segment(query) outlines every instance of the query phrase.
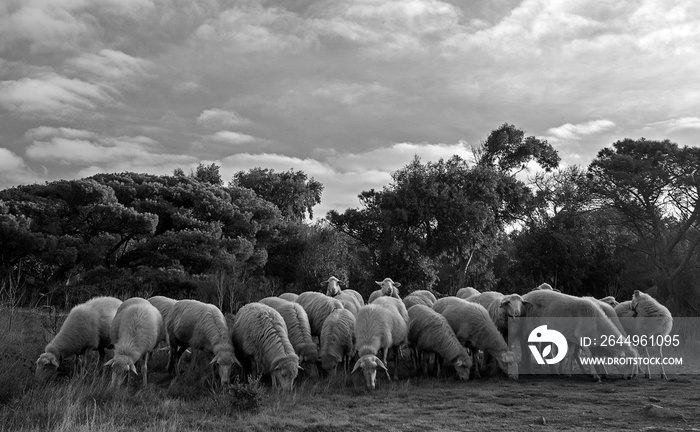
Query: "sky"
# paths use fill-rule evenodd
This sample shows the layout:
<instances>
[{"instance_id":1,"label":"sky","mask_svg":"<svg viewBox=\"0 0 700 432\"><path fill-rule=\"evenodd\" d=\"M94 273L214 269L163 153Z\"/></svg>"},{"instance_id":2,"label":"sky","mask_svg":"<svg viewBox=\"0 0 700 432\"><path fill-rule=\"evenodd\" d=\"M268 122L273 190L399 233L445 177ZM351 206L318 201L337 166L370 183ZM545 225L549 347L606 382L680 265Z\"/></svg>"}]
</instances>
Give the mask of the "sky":
<instances>
[{"instance_id":1,"label":"sky","mask_svg":"<svg viewBox=\"0 0 700 432\"><path fill-rule=\"evenodd\" d=\"M693 0L406 0L386 1L364 0L3 0L0 4L0 187L90 176L96 173L129 171L168 175L179 167L190 173L199 163L217 163L226 183L237 171L260 167L277 171L300 170L325 185L321 204L314 208L315 217L359 206L358 193L391 184L391 174L418 155L424 163L457 155L470 160L472 149L505 122L554 145L565 165L587 166L600 150L623 138L669 139L683 146L700 146L700 2Z\"/></svg>"}]
</instances>

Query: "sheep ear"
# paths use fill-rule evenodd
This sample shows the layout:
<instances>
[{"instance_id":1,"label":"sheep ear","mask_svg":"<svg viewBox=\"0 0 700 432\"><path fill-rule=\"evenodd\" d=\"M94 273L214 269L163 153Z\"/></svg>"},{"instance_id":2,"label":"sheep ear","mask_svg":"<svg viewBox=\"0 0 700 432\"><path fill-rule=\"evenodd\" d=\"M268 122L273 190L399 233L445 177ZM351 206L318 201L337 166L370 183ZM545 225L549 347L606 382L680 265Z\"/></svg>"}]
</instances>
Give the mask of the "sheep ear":
<instances>
[{"instance_id":1,"label":"sheep ear","mask_svg":"<svg viewBox=\"0 0 700 432\"><path fill-rule=\"evenodd\" d=\"M138 375L138 373L135 366L133 362L131 363L130 363L129 367L130 371L137 375Z\"/></svg>"},{"instance_id":2,"label":"sheep ear","mask_svg":"<svg viewBox=\"0 0 700 432\"><path fill-rule=\"evenodd\" d=\"M393 285L398 288L399 287L401 286L401 283L397 282L393 282Z\"/></svg>"},{"instance_id":3,"label":"sheep ear","mask_svg":"<svg viewBox=\"0 0 700 432\"><path fill-rule=\"evenodd\" d=\"M386 371L388 371L387 367L384 364L377 356L376 361L379 367Z\"/></svg>"},{"instance_id":4,"label":"sheep ear","mask_svg":"<svg viewBox=\"0 0 700 432\"><path fill-rule=\"evenodd\" d=\"M641 293L641 291L637 290L635 290L633 294L633 297L639 297Z\"/></svg>"},{"instance_id":5,"label":"sheep ear","mask_svg":"<svg viewBox=\"0 0 700 432\"><path fill-rule=\"evenodd\" d=\"M351 374L356 372L360 367L360 360L357 360L351 372Z\"/></svg>"},{"instance_id":6,"label":"sheep ear","mask_svg":"<svg viewBox=\"0 0 700 432\"><path fill-rule=\"evenodd\" d=\"M111 366L114 362L114 358L111 359L105 363L104 364L103 366Z\"/></svg>"},{"instance_id":7,"label":"sheep ear","mask_svg":"<svg viewBox=\"0 0 700 432\"><path fill-rule=\"evenodd\" d=\"M382 286L382 282L379 282L375 281L376 284L380 286Z\"/></svg>"},{"instance_id":8,"label":"sheep ear","mask_svg":"<svg viewBox=\"0 0 700 432\"><path fill-rule=\"evenodd\" d=\"M50 362L53 365L57 368L59 367L59 363L57 359L56 358L52 358Z\"/></svg>"},{"instance_id":9,"label":"sheep ear","mask_svg":"<svg viewBox=\"0 0 700 432\"><path fill-rule=\"evenodd\" d=\"M240 361L235 357L233 359L234 364L235 364L242 368L243 367Z\"/></svg>"},{"instance_id":10,"label":"sheep ear","mask_svg":"<svg viewBox=\"0 0 700 432\"><path fill-rule=\"evenodd\" d=\"M510 300L505 300L501 302L499 306L501 308L503 308L509 305L510 304Z\"/></svg>"},{"instance_id":11,"label":"sheep ear","mask_svg":"<svg viewBox=\"0 0 700 432\"><path fill-rule=\"evenodd\" d=\"M299 365L298 364L298 369L303 371L304 369Z\"/></svg>"},{"instance_id":12,"label":"sheep ear","mask_svg":"<svg viewBox=\"0 0 700 432\"><path fill-rule=\"evenodd\" d=\"M210 362L209 364L211 365L217 362L219 358L219 357L218 353Z\"/></svg>"}]
</instances>

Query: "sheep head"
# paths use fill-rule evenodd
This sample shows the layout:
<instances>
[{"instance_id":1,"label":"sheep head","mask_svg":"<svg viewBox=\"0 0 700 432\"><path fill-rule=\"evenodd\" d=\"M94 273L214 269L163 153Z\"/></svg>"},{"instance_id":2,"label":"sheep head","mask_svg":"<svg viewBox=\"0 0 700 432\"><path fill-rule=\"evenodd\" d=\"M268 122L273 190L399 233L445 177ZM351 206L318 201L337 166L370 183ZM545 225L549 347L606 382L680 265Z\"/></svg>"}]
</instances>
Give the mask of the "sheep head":
<instances>
[{"instance_id":1,"label":"sheep head","mask_svg":"<svg viewBox=\"0 0 700 432\"><path fill-rule=\"evenodd\" d=\"M458 375L459 379L464 380L468 380L470 375L470 370L472 366L472 360L470 355L466 355L464 356L460 356L455 359L452 363Z\"/></svg>"},{"instance_id":2,"label":"sheep head","mask_svg":"<svg viewBox=\"0 0 700 432\"><path fill-rule=\"evenodd\" d=\"M273 386L280 388L287 391L292 391L295 380L301 367L300 367L296 358L291 357L276 365L271 372Z\"/></svg>"},{"instance_id":3,"label":"sheep head","mask_svg":"<svg viewBox=\"0 0 700 432\"><path fill-rule=\"evenodd\" d=\"M390 296L394 293L394 288L397 288L401 286L401 284L397 282L395 282L391 279L389 278L385 278L382 282L375 281L376 284L380 286L383 295Z\"/></svg>"},{"instance_id":4,"label":"sheep head","mask_svg":"<svg viewBox=\"0 0 700 432\"><path fill-rule=\"evenodd\" d=\"M376 386L376 373L378 367L384 370L388 374L388 370L382 361L377 356L370 354L368 354L361 357L355 364L351 373L354 373L361 368L365 379L365 385L368 390L374 390Z\"/></svg>"},{"instance_id":5,"label":"sheep head","mask_svg":"<svg viewBox=\"0 0 700 432\"><path fill-rule=\"evenodd\" d=\"M222 351L215 355L214 358L210 361L210 365L214 365L218 366L218 371L220 378L222 386L228 384L230 381L230 377L233 364L235 364L241 367L241 364L235 356L235 354L231 351Z\"/></svg>"},{"instance_id":6,"label":"sheep head","mask_svg":"<svg viewBox=\"0 0 700 432\"><path fill-rule=\"evenodd\" d=\"M518 317L526 315L526 310L530 303L523 299L520 295L516 294L511 294L503 298L500 304L500 308L504 309L507 316L514 317Z\"/></svg>"},{"instance_id":7,"label":"sheep head","mask_svg":"<svg viewBox=\"0 0 700 432\"><path fill-rule=\"evenodd\" d=\"M134 362L128 356L120 355L114 355L116 356L104 364L104 366L111 366L112 371L111 386L121 385L130 372L138 375Z\"/></svg>"},{"instance_id":8,"label":"sheep head","mask_svg":"<svg viewBox=\"0 0 700 432\"><path fill-rule=\"evenodd\" d=\"M511 351L504 351L495 356L499 367L512 379L518 379L518 365L515 354Z\"/></svg>"},{"instance_id":9,"label":"sheep head","mask_svg":"<svg viewBox=\"0 0 700 432\"><path fill-rule=\"evenodd\" d=\"M42 381L46 380L51 377L56 373L60 363L58 359L55 354L49 352L45 352L40 355L36 362L35 378Z\"/></svg>"},{"instance_id":10,"label":"sheep head","mask_svg":"<svg viewBox=\"0 0 700 432\"><path fill-rule=\"evenodd\" d=\"M321 283L322 286L327 284L327 288L326 295L333 297L337 296L341 291L341 289L339 283L340 280L334 276L331 276L328 280Z\"/></svg>"}]
</instances>

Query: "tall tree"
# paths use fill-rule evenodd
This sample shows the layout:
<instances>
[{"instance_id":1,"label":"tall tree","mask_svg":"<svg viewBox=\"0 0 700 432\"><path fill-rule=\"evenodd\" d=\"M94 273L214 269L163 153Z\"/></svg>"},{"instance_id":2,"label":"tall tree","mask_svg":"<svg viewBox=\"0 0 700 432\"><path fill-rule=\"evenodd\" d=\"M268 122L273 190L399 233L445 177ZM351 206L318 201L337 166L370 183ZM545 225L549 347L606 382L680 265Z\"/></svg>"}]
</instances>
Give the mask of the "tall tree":
<instances>
[{"instance_id":1,"label":"tall tree","mask_svg":"<svg viewBox=\"0 0 700 432\"><path fill-rule=\"evenodd\" d=\"M619 217L615 221L619 227L634 236L635 241L625 246L644 254L655 272L651 282L658 286L660 298L667 298L673 289L675 281L696 254L700 240L700 147L681 147L667 140L659 141L642 139L626 139L615 142L612 147L601 150L589 167L590 188L598 199L601 207L613 209Z\"/></svg>"},{"instance_id":2,"label":"tall tree","mask_svg":"<svg viewBox=\"0 0 700 432\"><path fill-rule=\"evenodd\" d=\"M256 192L258 196L276 205L287 220L298 222L304 221L307 217L313 219L313 207L321 202L323 185L312 177L310 180L303 171L292 170L280 172L276 172L272 169L265 169L257 167L249 170L248 172L240 171L235 174L232 184L238 186L248 188Z\"/></svg>"}]
</instances>

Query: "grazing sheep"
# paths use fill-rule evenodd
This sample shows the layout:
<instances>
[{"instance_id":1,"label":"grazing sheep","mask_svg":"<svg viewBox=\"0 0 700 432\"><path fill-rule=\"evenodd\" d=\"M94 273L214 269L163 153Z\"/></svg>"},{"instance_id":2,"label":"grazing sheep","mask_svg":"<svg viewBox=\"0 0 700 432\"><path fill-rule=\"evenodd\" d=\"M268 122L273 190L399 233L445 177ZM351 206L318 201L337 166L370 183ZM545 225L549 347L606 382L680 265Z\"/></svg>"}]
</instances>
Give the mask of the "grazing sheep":
<instances>
[{"instance_id":1,"label":"grazing sheep","mask_svg":"<svg viewBox=\"0 0 700 432\"><path fill-rule=\"evenodd\" d=\"M258 301L261 303L271 307L280 313L286 325L289 340L299 358L299 361L303 369L309 368L317 362L319 353L317 346L311 335L311 330L308 315L300 304L292 302L276 297L268 297Z\"/></svg>"},{"instance_id":2,"label":"grazing sheep","mask_svg":"<svg viewBox=\"0 0 700 432\"><path fill-rule=\"evenodd\" d=\"M437 300L432 306L435 311L441 314L445 311L444 310L453 305L458 305L468 301L461 298L454 296L448 296Z\"/></svg>"},{"instance_id":3,"label":"grazing sheep","mask_svg":"<svg viewBox=\"0 0 700 432\"><path fill-rule=\"evenodd\" d=\"M669 310L650 295L635 289L631 302L631 308L635 311L637 315L634 319L635 323L635 330L637 335L651 335L655 337L669 335L673 326L673 319ZM661 377L667 379L663 363L659 361ZM658 350L658 357L663 358L661 343L654 344ZM653 344L648 344L645 349L648 358L649 356L649 346ZM647 369L649 379L651 377L651 367Z\"/></svg>"},{"instance_id":4,"label":"grazing sheep","mask_svg":"<svg viewBox=\"0 0 700 432\"><path fill-rule=\"evenodd\" d=\"M168 346L167 339L167 331L165 331L165 323L168 316L172 307L178 300L163 296L154 296L147 299L160 313L162 317L163 327L162 332L160 336L159 342L165 342Z\"/></svg>"},{"instance_id":5,"label":"grazing sheep","mask_svg":"<svg viewBox=\"0 0 700 432\"><path fill-rule=\"evenodd\" d=\"M165 325L170 345L170 351L169 372L179 375L178 360L188 347L192 350L198 349L213 353L214 357L209 363L218 367L221 384L225 385L229 382L232 364L241 365L235 355L224 316L220 310L214 305L200 302L196 300L179 300L172 306Z\"/></svg>"},{"instance_id":6,"label":"grazing sheep","mask_svg":"<svg viewBox=\"0 0 700 432\"><path fill-rule=\"evenodd\" d=\"M409 345L415 352L415 358L420 359L424 353L435 353L440 356L441 360L450 362L454 367L460 379L469 380L469 372L472 365L472 359L465 346L460 343L445 317L438 313L428 306L424 305L415 305L408 309L409 321L407 341ZM440 376L440 361L438 361L437 375Z\"/></svg>"},{"instance_id":7,"label":"grazing sheep","mask_svg":"<svg viewBox=\"0 0 700 432\"><path fill-rule=\"evenodd\" d=\"M480 294L480 291L472 287L463 287L465 288L460 288L457 292L455 296L463 299L467 299L472 296Z\"/></svg>"},{"instance_id":8,"label":"grazing sheep","mask_svg":"<svg viewBox=\"0 0 700 432\"><path fill-rule=\"evenodd\" d=\"M542 284L532 289L535 290L546 290L550 291L561 292L559 289L553 288L550 284L546 283L542 283Z\"/></svg>"},{"instance_id":9,"label":"grazing sheep","mask_svg":"<svg viewBox=\"0 0 700 432\"><path fill-rule=\"evenodd\" d=\"M339 282L341 281L333 275L328 280L321 283L322 286L327 286L326 295L337 298L342 293L351 294L356 299L356 303L358 303L360 307L364 305L364 300L361 294L355 290L349 289L341 290ZM339 300L343 300L339 298Z\"/></svg>"},{"instance_id":10,"label":"grazing sheep","mask_svg":"<svg viewBox=\"0 0 700 432\"><path fill-rule=\"evenodd\" d=\"M58 333L45 347L45 352L40 355L36 362L36 369L35 374L36 378L41 380L49 378L55 374L62 360L74 356L77 367L81 357L87 350L98 350L100 363L104 360L105 350L111 345L110 332L111 323L122 301L113 297L97 297L72 308Z\"/></svg>"},{"instance_id":11,"label":"grazing sheep","mask_svg":"<svg viewBox=\"0 0 700 432\"><path fill-rule=\"evenodd\" d=\"M432 308L437 299L433 293L427 290L417 290L412 292L407 296L403 300L405 305L407 309L416 304L420 304L425 305Z\"/></svg>"},{"instance_id":12,"label":"grazing sheep","mask_svg":"<svg viewBox=\"0 0 700 432\"><path fill-rule=\"evenodd\" d=\"M606 303L614 308L615 307L620 303L618 302L617 302L614 296L607 296L600 299L599 300L605 303Z\"/></svg>"},{"instance_id":13,"label":"grazing sheep","mask_svg":"<svg viewBox=\"0 0 700 432\"><path fill-rule=\"evenodd\" d=\"M458 299L445 308L442 313L452 328L460 342L476 351L481 350L495 358L500 368L513 379L518 379L516 358L515 354L509 350L506 342L491 319L487 310L479 304Z\"/></svg>"},{"instance_id":14,"label":"grazing sheep","mask_svg":"<svg viewBox=\"0 0 700 432\"><path fill-rule=\"evenodd\" d=\"M393 298L395 297L381 296L372 303L395 311L403 318L407 326L408 324L409 318L406 307L401 299Z\"/></svg>"},{"instance_id":15,"label":"grazing sheep","mask_svg":"<svg viewBox=\"0 0 700 432\"><path fill-rule=\"evenodd\" d=\"M372 303L376 298L383 296L389 296L400 299L398 287L402 285L399 283L394 281L389 278L385 278L382 282L375 281L376 284L380 286L380 289L372 292L369 298L368 303Z\"/></svg>"},{"instance_id":16,"label":"grazing sheep","mask_svg":"<svg viewBox=\"0 0 700 432\"><path fill-rule=\"evenodd\" d=\"M288 301L295 302L299 295L295 293L291 293L287 292L279 295L278 297Z\"/></svg>"},{"instance_id":17,"label":"grazing sheep","mask_svg":"<svg viewBox=\"0 0 700 432\"><path fill-rule=\"evenodd\" d=\"M355 315L349 311L340 309L330 314L324 322L320 339L321 348L320 352L320 356L322 367L326 372L335 371L339 363L342 363L344 373L347 374L349 370L349 362L354 351L355 343L355 336L354 331L356 320Z\"/></svg>"},{"instance_id":18,"label":"grazing sheep","mask_svg":"<svg viewBox=\"0 0 700 432\"><path fill-rule=\"evenodd\" d=\"M569 343L578 345L582 337L598 338L602 335L621 337L622 333L604 312L600 301L577 297L550 290L533 290L522 297L531 304L527 307L527 317L532 318L545 318L539 321L546 325L546 318L567 318L567 320L557 320L559 325L556 330L563 334ZM620 358L627 357L637 357L637 352L630 346L623 344L602 347L598 353ZM618 370L625 376L631 376L636 368L631 364L627 367L618 364ZM531 328L523 329L522 335L528 335L530 330L538 325L538 321L530 320ZM597 381L601 381L593 365L589 365L590 372ZM593 355L588 347L580 347L582 352L589 356Z\"/></svg>"},{"instance_id":19,"label":"grazing sheep","mask_svg":"<svg viewBox=\"0 0 700 432\"><path fill-rule=\"evenodd\" d=\"M395 366L394 379L398 379L398 347L405 342L408 329L406 319L393 307L387 307L373 303L362 307L358 313L355 326L355 332L356 344L360 358L353 367L352 374L361 368L365 379L367 389L374 389L376 385L376 371L378 367L384 370L391 380L387 367L387 355L390 348L394 349ZM379 350L383 350L382 361L377 356Z\"/></svg>"},{"instance_id":20,"label":"grazing sheep","mask_svg":"<svg viewBox=\"0 0 700 432\"><path fill-rule=\"evenodd\" d=\"M239 309L232 330L233 341L242 358L252 361L259 373L271 374L273 386L278 387L291 391L299 370L299 359L289 339L286 325L281 314L268 305L256 302L247 304Z\"/></svg>"},{"instance_id":21,"label":"grazing sheep","mask_svg":"<svg viewBox=\"0 0 700 432\"><path fill-rule=\"evenodd\" d=\"M295 302L302 306L307 313L311 329L312 336L320 337L321 332L324 320L336 309L343 309L344 307L339 300L329 297L321 293L309 291L300 294Z\"/></svg>"},{"instance_id":22,"label":"grazing sheep","mask_svg":"<svg viewBox=\"0 0 700 432\"><path fill-rule=\"evenodd\" d=\"M114 344L114 357L104 365L112 367L111 387L123 383L125 377L131 372L137 373L135 363L140 361L143 382L143 386L147 386L148 357L162 338L163 326L161 312L147 300L139 297L134 297L123 302L119 308L111 324L110 337Z\"/></svg>"},{"instance_id":23,"label":"grazing sheep","mask_svg":"<svg viewBox=\"0 0 700 432\"><path fill-rule=\"evenodd\" d=\"M485 307L494 323L503 336L505 340L508 340L508 317L519 317L525 315L525 307L527 303L523 299L520 295L516 294L505 295L501 293L493 291L488 291L469 297L468 301L480 304Z\"/></svg>"}]
</instances>

